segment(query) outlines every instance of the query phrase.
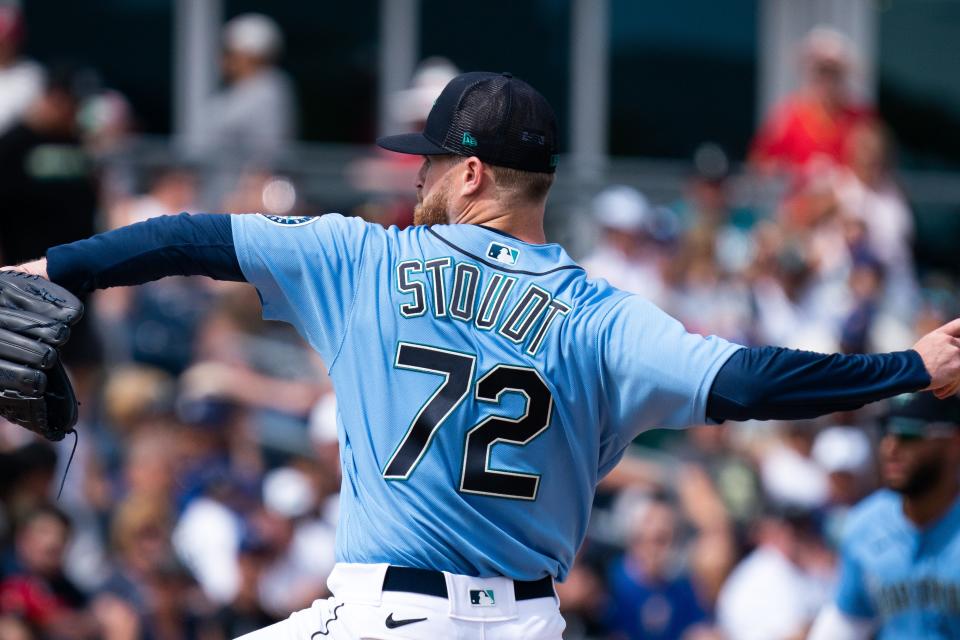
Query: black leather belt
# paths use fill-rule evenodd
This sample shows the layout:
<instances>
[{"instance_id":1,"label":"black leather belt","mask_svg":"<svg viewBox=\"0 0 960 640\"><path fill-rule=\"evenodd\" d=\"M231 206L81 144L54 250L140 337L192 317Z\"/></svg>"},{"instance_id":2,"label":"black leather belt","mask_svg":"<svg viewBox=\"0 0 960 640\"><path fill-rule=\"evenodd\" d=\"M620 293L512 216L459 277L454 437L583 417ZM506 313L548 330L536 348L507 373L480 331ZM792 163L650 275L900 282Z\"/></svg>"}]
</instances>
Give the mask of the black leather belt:
<instances>
[{"instance_id":1,"label":"black leather belt","mask_svg":"<svg viewBox=\"0 0 960 640\"><path fill-rule=\"evenodd\" d=\"M383 591L394 591L415 593L445 598L449 597L443 572L425 569L389 566L386 572L383 585ZM551 577L545 577L535 581L513 581L515 598L518 601L555 596Z\"/></svg>"}]
</instances>

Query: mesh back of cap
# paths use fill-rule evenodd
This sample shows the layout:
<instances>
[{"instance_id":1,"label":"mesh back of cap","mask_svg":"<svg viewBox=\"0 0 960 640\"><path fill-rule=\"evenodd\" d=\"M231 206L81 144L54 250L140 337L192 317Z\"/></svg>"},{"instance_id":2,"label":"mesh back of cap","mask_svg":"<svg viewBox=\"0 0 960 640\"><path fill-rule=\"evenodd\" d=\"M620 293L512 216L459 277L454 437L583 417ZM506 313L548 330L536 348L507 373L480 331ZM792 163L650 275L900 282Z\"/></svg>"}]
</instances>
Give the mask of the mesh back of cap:
<instances>
[{"instance_id":1,"label":"mesh back of cap","mask_svg":"<svg viewBox=\"0 0 960 640\"><path fill-rule=\"evenodd\" d=\"M466 88L461 95L441 145L459 155L473 155L490 164L536 172L553 172L556 162L556 126L554 114L546 100L525 83L500 74L480 80Z\"/></svg>"}]
</instances>

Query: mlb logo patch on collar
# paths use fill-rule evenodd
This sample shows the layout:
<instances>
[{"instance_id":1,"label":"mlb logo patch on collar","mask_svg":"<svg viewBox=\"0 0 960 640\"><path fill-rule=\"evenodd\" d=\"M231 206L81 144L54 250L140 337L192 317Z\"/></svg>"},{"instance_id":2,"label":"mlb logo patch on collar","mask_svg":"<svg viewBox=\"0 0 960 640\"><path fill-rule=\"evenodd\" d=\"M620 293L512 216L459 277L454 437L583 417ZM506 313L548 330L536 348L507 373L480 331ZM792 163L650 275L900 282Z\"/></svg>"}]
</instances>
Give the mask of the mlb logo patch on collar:
<instances>
[{"instance_id":1,"label":"mlb logo patch on collar","mask_svg":"<svg viewBox=\"0 0 960 640\"><path fill-rule=\"evenodd\" d=\"M470 601L473 606L486 607L496 606L494 590L492 589L473 589L469 591L470 597Z\"/></svg>"},{"instance_id":2,"label":"mlb logo patch on collar","mask_svg":"<svg viewBox=\"0 0 960 640\"><path fill-rule=\"evenodd\" d=\"M491 242L486 253L486 257L494 260L500 263L508 265L515 265L519 257L519 250L497 242Z\"/></svg>"}]
</instances>

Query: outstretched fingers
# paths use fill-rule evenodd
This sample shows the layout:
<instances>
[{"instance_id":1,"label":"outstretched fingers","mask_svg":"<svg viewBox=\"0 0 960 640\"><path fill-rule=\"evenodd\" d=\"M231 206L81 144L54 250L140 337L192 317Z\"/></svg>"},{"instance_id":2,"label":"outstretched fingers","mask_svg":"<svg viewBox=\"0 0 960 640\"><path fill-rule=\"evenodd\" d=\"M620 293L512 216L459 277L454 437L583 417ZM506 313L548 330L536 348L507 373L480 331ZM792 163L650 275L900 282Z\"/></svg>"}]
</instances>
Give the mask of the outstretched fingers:
<instances>
[{"instance_id":1,"label":"outstretched fingers","mask_svg":"<svg viewBox=\"0 0 960 640\"><path fill-rule=\"evenodd\" d=\"M945 385L933 390L934 395L939 399L945 399L954 395L960 390L960 378L951 384Z\"/></svg>"},{"instance_id":2,"label":"outstretched fingers","mask_svg":"<svg viewBox=\"0 0 960 640\"><path fill-rule=\"evenodd\" d=\"M955 337L960 337L960 317L958 317L935 330L938 332L943 332Z\"/></svg>"}]
</instances>

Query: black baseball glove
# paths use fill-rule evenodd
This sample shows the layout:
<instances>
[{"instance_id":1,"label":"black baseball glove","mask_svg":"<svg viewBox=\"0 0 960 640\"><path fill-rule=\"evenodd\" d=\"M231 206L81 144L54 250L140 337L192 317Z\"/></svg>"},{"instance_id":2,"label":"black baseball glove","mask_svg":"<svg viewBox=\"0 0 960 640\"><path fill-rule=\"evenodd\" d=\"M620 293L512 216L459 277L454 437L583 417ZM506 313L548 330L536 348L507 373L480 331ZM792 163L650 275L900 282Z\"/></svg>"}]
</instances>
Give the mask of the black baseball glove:
<instances>
[{"instance_id":1,"label":"black baseball glove","mask_svg":"<svg viewBox=\"0 0 960 640\"><path fill-rule=\"evenodd\" d=\"M83 304L66 289L41 277L15 271L0 271L0 417L25 427L52 441L62 440L75 424L79 415L76 397L59 357L58 347L64 344L69 337L70 327L82 317Z\"/></svg>"}]
</instances>

